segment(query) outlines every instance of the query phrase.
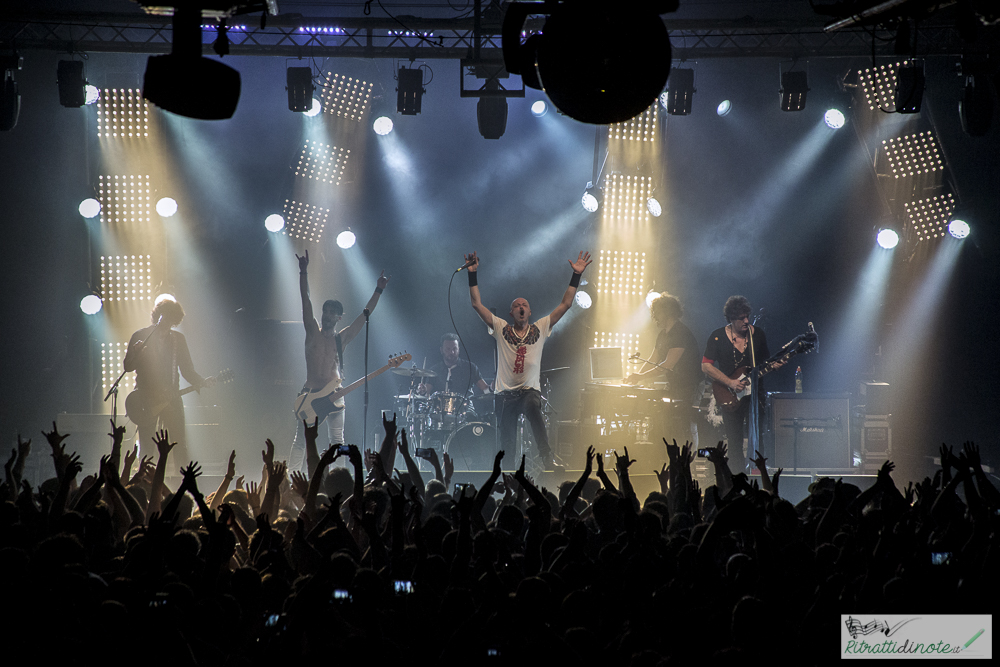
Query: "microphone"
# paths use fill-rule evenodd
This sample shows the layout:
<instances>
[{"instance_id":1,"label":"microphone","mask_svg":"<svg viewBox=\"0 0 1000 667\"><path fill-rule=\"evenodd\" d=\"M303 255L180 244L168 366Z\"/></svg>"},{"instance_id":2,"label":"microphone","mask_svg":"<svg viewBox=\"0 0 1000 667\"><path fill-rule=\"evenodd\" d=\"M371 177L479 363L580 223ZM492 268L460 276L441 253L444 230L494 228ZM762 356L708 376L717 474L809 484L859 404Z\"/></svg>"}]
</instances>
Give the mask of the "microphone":
<instances>
[{"instance_id":1,"label":"microphone","mask_svg":"<svg viewBox=\"0 0 1000 667\"><path fill-rule=\"evenodd\" d=\"M472 265L474 262L473 260L469 260L461 267L455 270L455 273L458 273Z\"/></svg>"},{"instance_id":2,"label":"microphone","mask_svg":"<svg viewBox=\"0 0 1000 667\"><path fill-rule=\"evenodd\" d=\"M371 313L370 309L366 308L363 310L363 314L367 320L369 317Z\"/></svg>"}]
</instances>

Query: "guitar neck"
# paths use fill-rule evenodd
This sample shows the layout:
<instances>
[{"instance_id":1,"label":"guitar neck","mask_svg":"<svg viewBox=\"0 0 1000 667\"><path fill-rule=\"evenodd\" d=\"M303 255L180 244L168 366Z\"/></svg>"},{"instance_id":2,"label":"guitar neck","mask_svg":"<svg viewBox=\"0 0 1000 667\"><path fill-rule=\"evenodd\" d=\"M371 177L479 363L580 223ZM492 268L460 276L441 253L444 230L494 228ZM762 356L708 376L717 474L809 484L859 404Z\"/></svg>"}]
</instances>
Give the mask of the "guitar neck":
<instances>
[{"instance_id":1,"label":"guitar neck","mask_svg":"<svg viewBox=\"0 0 1000 667\"><path fill-rule=\"evenodd\" d=\"M346 395L361 386L366 380L370 380L390 369L391 364L388 364L370 373L366 376L357 380L346 386L339 389L331 395L331 400L335 400Z\"/></svg>"}]
</instances>

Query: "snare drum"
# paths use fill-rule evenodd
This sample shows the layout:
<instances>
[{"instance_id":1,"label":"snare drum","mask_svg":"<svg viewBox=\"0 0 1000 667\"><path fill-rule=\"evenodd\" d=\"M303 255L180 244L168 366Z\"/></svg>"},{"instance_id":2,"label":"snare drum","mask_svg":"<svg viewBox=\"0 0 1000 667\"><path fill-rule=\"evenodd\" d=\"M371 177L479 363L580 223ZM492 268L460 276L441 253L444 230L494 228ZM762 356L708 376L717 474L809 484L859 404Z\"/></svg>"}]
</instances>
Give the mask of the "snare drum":
<instances>
[{"instance_id":1,"label":"snare drum","mask_svg":"<svg viewBox=\"0 0 1000 667\"><path fill-rule=\"evenodd\" d=\"M453 460L456 470L471 471L492 471L496 453L497 429L489 424L478 422L472 422L462 426L451 435L445 444L445 450Z\"/></svg>"}]
</instances>

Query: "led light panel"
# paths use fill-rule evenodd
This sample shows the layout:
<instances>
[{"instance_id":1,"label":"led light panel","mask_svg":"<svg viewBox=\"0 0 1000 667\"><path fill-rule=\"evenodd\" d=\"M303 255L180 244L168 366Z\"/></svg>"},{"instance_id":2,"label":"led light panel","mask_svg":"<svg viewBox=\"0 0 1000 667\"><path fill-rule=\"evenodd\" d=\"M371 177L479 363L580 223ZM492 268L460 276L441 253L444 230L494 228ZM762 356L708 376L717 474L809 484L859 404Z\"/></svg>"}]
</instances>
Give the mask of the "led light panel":
<instances>
[{"instance_id":1,"label":"led light panel","mask_svg":"<svg viewBox=\"0 0 1000 667\"><path fill-rule=\"evenodd\" d=\"M625 140L650 142L655 140L657 121L657 110L658 106L655 102L648 109L629 120L609 125L608 132L608 138Z\"/></svg>"},{"instance_id":2,"label":"led light panel","mask_svg":"<svg viewBox=\"0 0 1000 667\"><path fill-rule=\"evenodd\" d=\"M149 223L152 209L150 180L148 175L100 175L97 190L101 208L101 222L119 225Z\"/></svg>"},{"instance_id":3,"label":"led light panel","mask_svg":"<svg viewBox=\"0 0 1000 667\"><path fill-rule=\"evenodd\" d=\"M599 254L596 287L598 293L607 294L644 297L644 292L645 252L623 251L611 251L601 250Z\"/></svg>"},{"instance_id":4,"label":"led light panel","mask_svg":"<svg viewBox=\"0 0 1000 667\"><path fill-rule=\"evenodd\" d=\"M891 173L897 179L903 177L929 173L943 169L944 165L943 159L935 137L931 131L926 131L915 134L884 140L882 143Z\"/></svg>"},{"instance_id":5,"label":"led light panel","mask_svg":"<svg viewBox=\"0 0 1000 667\"><path fill-rule=\"evenodd\" d=\"M333 115L350 120L361 121L370 103L373 84L362 80L329 72L326 81L321 87L320 96L324 112Z\"/></svg>"},{"instance_id":6,"label":"led light panel","mask_svg":"<svg viewBox=\"0 0 1000 667\"><path fill-rule=\"evenodd\" d=\"M860 85L870 110L874 110L880 108L886 111L892 111L896 108L894 98L897 82L896 70L902 65L898 63L863 69L858 71Z\"/></svg>"},{"instance_id":7,"label":"led light panel","mask_svg":"<svg viewBox=\"0 0 1000 667\"><path fill-rule=\"evenodd\" d=\"M286 223L282 233L293 238L314 242L318 242L327 223L330 210L328 209L291 200L286 200L283 213Z\"/></svg>"},{"instance_id":8,"label":"led light panel","mask_svg":"<svg viewBox=\"0 0 1000 667\"><path fill-rule=\"evenodd\" d=\"M294 175L301 177L339 185L343 176L346 166L346 162L350 155L350 150L314 141L307 140L303 148Z\"/></svg>"},{"instance_id":9,"label":"led light panel","mask_svg":"<svg viewBox=\"0 0 1000 667\"><path fill-rule=\"evenodd\" d=\"M152 290L153 284L151 255L115 255L101 256L100 261L101 269L101 298L106 305L116 302L139 301L150 301L153 297Z\"/></svg>"},{"instance_id":10,"label":"led light panel","mask_svg":"<svg viewBox=\"0 0 1000 667\"><path fill-rule=\"evenodd\" d=\"M101 344L101 375L103 391L107 392L123 369L123 361L128 348L128 341L123 342L109 342ZM119 408L123 406L125 398L135 387L135 372L129 372L124 375L119 385Z\"/></svg>"},{"instance_id":11,"label":"led light panel","mask_svg":"<svg viewBox=\"0 0 1000 667\"><path fill-rule=\"evenodd\" d=\"M904 204L907 219L907 223L916 234L918 241L925 241L944 236L955 208L955 201L952 193L947 193Z\"/></svg>"},{"instance_id":12,"label":"led light panel","mask_svg":"<svg viewBox=\"0 0 1000 667\"><path fill-rule=\"evenodd\" d=\"M149 136L149 106L139 89L112 89L102 90L97 105L97 127L98 137L123 139L136 138L145 138Z\"/></svg>"},{"instance_id":13,"label":"led light panel","mask_svg":"<svg viewBox=\"0 0 1000 667\"><path fill-rule=\"evenodd\" d=\"M604 214L604 222L618 224L649 222L650 216L647 203L653 189L653 177L624 175L613 173L607 176L605 181L603 210Z\"/></svg>"}]
</instances>

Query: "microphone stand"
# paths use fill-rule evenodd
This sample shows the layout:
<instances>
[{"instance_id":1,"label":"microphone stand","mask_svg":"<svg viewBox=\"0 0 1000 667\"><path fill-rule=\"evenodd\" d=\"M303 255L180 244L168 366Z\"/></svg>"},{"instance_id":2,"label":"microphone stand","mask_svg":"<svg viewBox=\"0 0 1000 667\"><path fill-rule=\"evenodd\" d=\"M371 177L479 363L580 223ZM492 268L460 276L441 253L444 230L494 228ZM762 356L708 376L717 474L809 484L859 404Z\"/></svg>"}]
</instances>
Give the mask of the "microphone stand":
<instances>
[{"instance_id":1,"label":"microphone stand","mask_svg":"<svg viewBox=\"0 0 1000 667\"><path fill-rule=\"evenodd\" d=\"M363 420L363 439L364 447L367 447L367 420L369 401L368 372L369 340L369 324L371 311L366 307L363 312L365 319L365 351L364 355L365 359L364 364L364 397Z\"/></svg>"}]
</instances>

